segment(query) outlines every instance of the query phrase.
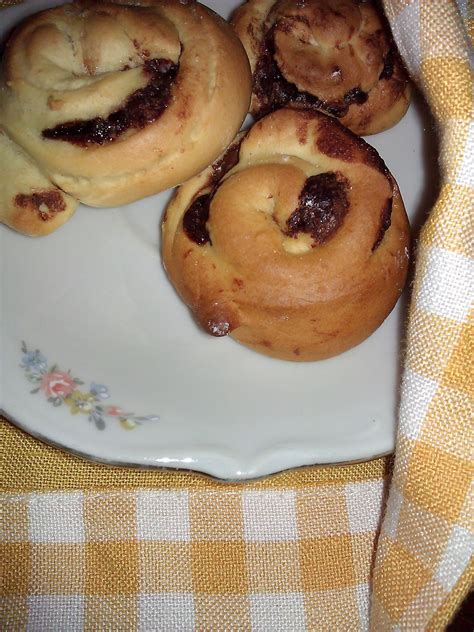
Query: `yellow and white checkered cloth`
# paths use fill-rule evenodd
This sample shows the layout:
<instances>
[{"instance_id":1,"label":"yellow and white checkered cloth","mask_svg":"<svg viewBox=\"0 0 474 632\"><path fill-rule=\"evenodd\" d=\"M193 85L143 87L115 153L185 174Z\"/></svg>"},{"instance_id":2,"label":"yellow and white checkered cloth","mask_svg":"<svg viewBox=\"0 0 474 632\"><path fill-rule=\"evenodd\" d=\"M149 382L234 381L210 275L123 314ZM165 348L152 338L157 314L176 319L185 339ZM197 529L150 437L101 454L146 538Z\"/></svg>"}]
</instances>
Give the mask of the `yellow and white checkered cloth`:
<instances>
[{"instance_id":1,"label":"yellow and white checkered cloth","mask_svg":"<svg viewBox=\"0 0 474 632\"><path fill-rule=\"evenodd\" d=\"M43 447L15 429L6 433L8 487L16 492L5 498L6 530L3 558L5 565L5 629L46 631L145 630L176 631L193 630L248 631L363 630L368 628L369 573L384 492L384 460L342 468L312 468L245 485L218 484L196 475L107 469ZM21 462L9 450L19 447Z\"/></svg>"},{"instance_id":2,"label":"yellow and white checkered cloth","mask_svg":"<svg viewBox=\"0 0 474 632\"><path fill-rule=\"evenodd\" d=\"M43 445L3 422L0 427L3 444L2 477L3 630L167 630L278 631L442 630L467 592L473 577L472 433L472 323L474 147L473 100L468 34L473 32L472 5L466 0L385 0L384 5L403 58L429 103L439 128L442 192L420 236L410 316L400 418L393 477L389 458L346 467L311 468L285 473L260 482L237 485L220 484L194 474L114 469L82 461Z\"/></svg>"},{"instance_id":3,"label":"yellow and white checkered cloth","mask_svg":"<svg viewBox=\"0 0 474 632\"><path fill-rule=\"evenodd\" d=\"M469 563L474 549L472 468L474 440L473 425L473 298L474 264L473 259L474 161L473 83L468 32L472 33L473 4L443 0L387 0L384 4L401 53L412 75L423 91L436 121L440 146L439 159L442 183L440 195L421 234L416 259L416 273L410 312L407 347L393 478L381 534L377 547L372 596L371 629L434 629L432 618L455 587Z\"/></svg>"}]
</instances>

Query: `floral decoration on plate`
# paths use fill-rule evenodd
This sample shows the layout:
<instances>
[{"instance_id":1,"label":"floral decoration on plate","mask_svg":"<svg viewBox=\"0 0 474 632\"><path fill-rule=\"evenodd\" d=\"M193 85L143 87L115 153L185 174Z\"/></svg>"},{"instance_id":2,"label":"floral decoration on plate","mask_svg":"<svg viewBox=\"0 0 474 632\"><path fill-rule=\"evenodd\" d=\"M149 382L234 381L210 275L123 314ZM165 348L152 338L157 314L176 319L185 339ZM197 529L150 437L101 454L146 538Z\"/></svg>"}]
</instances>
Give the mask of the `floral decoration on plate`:
<instances>
[{"instance_id":1,"label":"floral decoration on plate","mask_svg":"<svg viewBox=\"0 0 474 632\"><path fill-rule=\"evenodd\" d=\"M111 397L106 386L92 382L87 390L84 386L84 381L72 376L70 370L64 371L55 364L49 366L46 357L37 349L31 352L24 341L22 343L22 350L23 354L20 366L24 370L26 379L35 386L30 392L34 394L41 392L54 407L66 405L72 415L80 414L87 415L88 421L95 424L97 430L105 430L108 420L112 419L118 422L123 429L130 430L144 422L160 420L158 416L138 416L125 410L118 406L104 402Z\"/></svg>"}]
</instances>

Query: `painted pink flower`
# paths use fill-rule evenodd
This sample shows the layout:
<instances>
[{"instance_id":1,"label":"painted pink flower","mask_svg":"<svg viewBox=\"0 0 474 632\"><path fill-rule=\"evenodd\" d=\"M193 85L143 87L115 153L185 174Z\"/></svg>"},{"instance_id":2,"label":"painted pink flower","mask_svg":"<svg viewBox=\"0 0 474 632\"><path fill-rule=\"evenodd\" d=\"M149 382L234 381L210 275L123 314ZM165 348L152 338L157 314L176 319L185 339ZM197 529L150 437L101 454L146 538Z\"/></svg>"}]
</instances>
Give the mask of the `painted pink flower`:
<instances>
[{"instance_id":1,"label":"painted pink flower","mask_svg":"<svg viewBox=\"0 0 474 632\"><path fill-rule=\"evenodd\" d=\"M47 397L59 397L63 398L72 393L76 385L70 374L58 371L52 371L54 372L43 374L40 387Z\"/></svg>"},{"instance_id":2,"label":"painted pink flower","mask_svg":"<svg viewBox=\"0 0 474 632\"><path fill-rule=\"evenodd\" d=\"M106 409L106 414L110 416L119 416L123 414L123 410L121 408L111 405L113 406L108 406Z\"/></svg>"}]
</instances>

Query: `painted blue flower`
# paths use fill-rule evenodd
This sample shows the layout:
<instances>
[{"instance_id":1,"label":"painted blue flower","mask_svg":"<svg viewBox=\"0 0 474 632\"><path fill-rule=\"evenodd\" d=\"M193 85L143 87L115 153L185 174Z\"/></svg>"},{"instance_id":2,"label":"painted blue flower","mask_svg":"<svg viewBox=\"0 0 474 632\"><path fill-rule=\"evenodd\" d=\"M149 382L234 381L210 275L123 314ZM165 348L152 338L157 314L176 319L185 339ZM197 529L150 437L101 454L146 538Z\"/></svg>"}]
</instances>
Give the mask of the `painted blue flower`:
<instances>
[{"instance_id":1,"label":"painted blue flower","mask_svg":"<svg viewBox=\"0 0 474 632\"><path fill-rule=\"evenodd\" d=\"M101 399L108 399L110 396L108 389L105 385L103 385L95 383L91 383L90 390L90 392L98 398Z\"/></svg>"},{"instance_id":2,"label":"painted blue flower","mask_svg":"<svg viewBox=\"0 0 474 632\"><path fill-rule=\"evenodd\" d=\"M44 373L47 369L47 360L38 350L30 352L25 352L22 357L21 366L26 370L32 373Z\"/></svg>"}]
</instances>

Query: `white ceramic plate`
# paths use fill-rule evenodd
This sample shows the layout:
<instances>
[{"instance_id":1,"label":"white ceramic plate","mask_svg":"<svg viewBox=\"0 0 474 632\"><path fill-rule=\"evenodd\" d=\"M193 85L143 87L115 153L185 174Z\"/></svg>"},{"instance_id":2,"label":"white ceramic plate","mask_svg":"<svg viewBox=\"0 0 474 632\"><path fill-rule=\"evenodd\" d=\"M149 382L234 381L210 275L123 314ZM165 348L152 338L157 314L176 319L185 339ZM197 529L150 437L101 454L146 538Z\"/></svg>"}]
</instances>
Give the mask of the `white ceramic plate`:
<instances>
[{"instance_id":1,"label":"white ceramic plate","mask_svg":"<svg viewBox=\"0 0 474 632\"><path fill-rule=\"evenodd\" d=\"M262 357L227 338L215 339L199 331L167 280L160 260L159 227L162 212L171 192L167 192L121 208L102 210L81 207L65 226L47 238L30 239L0 226L0 257L1 275L0 312L1 344L0 407L8 418L34 436L81 455L107 462L159 467L191 468L223 479L244 479L265 475L296 466L366 460L393 450L400 371L400 345L405 311L401 302L371 339L339 357L318 363L292 363ZM414 105L396 128L370 139L398 180L410 216L422 213L433 194L428 175L435 159L433 145L425 131L420 106ZM39 1L0 11L2 35L27 14L58 2ZM237 2L233 1L207 2L226 18ZM60 396L75 389L69 399Z\"/></svg>"}]
</instances>

